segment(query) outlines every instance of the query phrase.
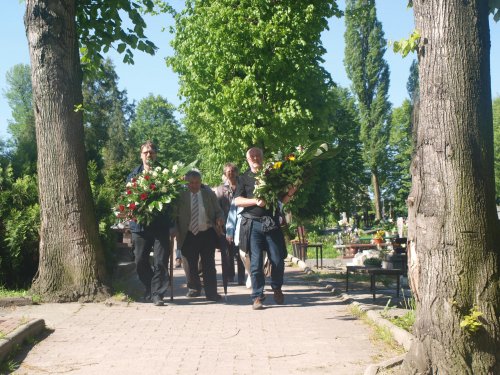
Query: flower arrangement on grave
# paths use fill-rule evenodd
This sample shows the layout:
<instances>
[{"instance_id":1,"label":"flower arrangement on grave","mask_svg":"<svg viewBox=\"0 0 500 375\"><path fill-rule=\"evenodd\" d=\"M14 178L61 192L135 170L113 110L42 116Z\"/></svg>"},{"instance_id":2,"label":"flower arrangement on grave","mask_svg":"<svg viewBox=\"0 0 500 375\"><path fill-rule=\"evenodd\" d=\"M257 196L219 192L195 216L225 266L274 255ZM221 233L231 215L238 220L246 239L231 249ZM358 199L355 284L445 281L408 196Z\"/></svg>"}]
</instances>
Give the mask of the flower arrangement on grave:
<instances>
[{"instance_id":1,"label":"flower arrangement on grave","mask_svg":"<svg viewBox=\"0 0 500 375\"><path fill-rule=\"evenodd\" d=\"M176 162L169 168L164 168L157 166L153 166L147 171L145 170L127 182L125 189L120 196L115 211L115 213L119 221L127 221L131 220L148 226L157 216L169 210L183 188L187 181L184 180L184 176L189 170L193 168L196 162L186 165L180 162Z\"/></svg>"},{"instance_id":2,"label":"flower arrangement on grave","mask_svg":"<svg viewBox=\"0 0 500 375\"><path fill-rule=\"evenodd\" d=\"M333 157L337 153L337 149L330 149L326 143L316 142L306 147L298 146L293 152L285 153L280 152L272 154L271 158L265 161L263 167L257 174L254 192L254 196L258 198L266 201L266 207L271 209L277 207L279 198L287 194L289 188L293 186L297 187L303 183L306 170L310 169L315 162Z\"/></svg>"},{"instance_id":3,"label":"flower arrangement on grave","mask_svg":"<svg viewBox=\"0 0 500 375\"><path fill-rule=\"evenodd\" d=\"M378 230L374 235L373 237L374 243L382 243L384 239L385 235L385 231L383 230Z\"/></svg>"}]
</instances>

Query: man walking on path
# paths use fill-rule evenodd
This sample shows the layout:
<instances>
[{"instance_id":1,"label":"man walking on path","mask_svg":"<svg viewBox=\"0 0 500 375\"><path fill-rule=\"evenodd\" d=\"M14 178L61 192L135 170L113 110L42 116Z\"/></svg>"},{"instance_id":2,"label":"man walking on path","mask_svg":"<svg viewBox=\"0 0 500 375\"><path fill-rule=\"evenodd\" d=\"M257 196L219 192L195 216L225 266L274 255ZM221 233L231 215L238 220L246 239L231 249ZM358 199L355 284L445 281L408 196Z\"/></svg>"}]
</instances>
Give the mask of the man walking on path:
<instances>
[{"instance_id":1,"label":"man walking on path","mask_svg":"<svg viewBox=\"0 0 500 375\"><path fill-rule=\"evenodd\" d=\"M206 299L210 301L218 301L223 298L217 292L217 285L215 263L215 252L216 242L224 224L224 215L214 192L208 188L202 188L201 175L197 170L191 170L186 175L188 190L181 193L178 200L176 216L177 224L177 243L188 264L187 269L188 297L198 297L201 293L201 283L198 271L198 262L201 257L204 287Z\"/></svg>"},{"instance_id":2,"label":"man walking on path","mask_svg":"<svg viewBox=\"0 0 500 375\"><path fill-rule=\"evenodd\" d=\"M170 221L169 213L162 213L157 217L147 226L143 225L132 220L130 222L136 267L138 277L145 287L144 299L147 301L151 299L155 306L164 306L163 298L166 293L168 288L167 273L167 266L169 257L170 245L169 247L170 239L169 235ZM155 146L151 141L147 141L140 147L142 164L135 168L128 176L127 181L130 182L136 176L140 174L144 171L149 171L151 167L151 163L155 160L157 151ZM150 258L150 253L152 248L153 250L153 264L151 267Z\"/></svg>"},{"instance_id":3,"label":"man walking on path","mask_svg":"<svg viewBox=\"0 0 500 375\"><path fill-rule=\"evenodd\" d=\"M254 197L255 179L257 172L263 167L263 153L261 149L253 147L247 151L246 158L250 168L240 178L235 194L235 205L243 208L240 230L240 248L246 252L250 251L250 270L252 285L252 290L253 310L263 309L265 278L263 267L264 252L266 252L271 262L271 286L273 290L274 299L277 304L284 304L284 296L282 291L284 268L284 259L286 255L286 246L276 213L277 207L273 210L267 209L265 201ZM296 187L291 187L286 195L279 198L283 203L287 203L296 191Z\"/></svg>"}]
</instances>

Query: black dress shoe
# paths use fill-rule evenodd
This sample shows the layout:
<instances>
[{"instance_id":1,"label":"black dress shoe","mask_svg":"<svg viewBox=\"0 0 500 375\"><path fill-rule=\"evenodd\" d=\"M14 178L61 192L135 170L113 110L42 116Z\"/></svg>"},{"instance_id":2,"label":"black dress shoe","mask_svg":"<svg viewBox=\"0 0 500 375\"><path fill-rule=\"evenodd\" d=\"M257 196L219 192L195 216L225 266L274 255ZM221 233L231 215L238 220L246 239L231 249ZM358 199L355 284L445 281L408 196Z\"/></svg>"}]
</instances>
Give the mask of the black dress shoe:
<instances>
[{"instance_id":1,"label":"black dress shoe","mask_svg":"<svg viewBox=\"0 0 500 375\"><path fill-rule=\"evenodd\" d=\"M164 303L162 298L158 295L154 295L152 298L152 299L154 306L164 306Z\"/></svg>"},{"instance_id":2,"label":"black dress shoe","mask_svg":"<svg viewBox=\"0 0 500 375\"><path fill-rule=\"evenodd\" d=\"M189 290L187 294L186 293L186 297L191 298L195 297L199 297L200 295L200 291L194 290Z\"/></svg>"},{"instance_id":3,"label":"black dress shoe","mask_svg":"<svg viewBox=\"0 0 500 375\"><path fill-rule=\"evenodd\" d=\"M281 289L274 289L273 292L274 292L274 296L273 296L276 303L280 305L284 304L284 296Z\"/></svg>"},{"instance_id":4,"label":"black dress shoe","mask_svg":"<svg viewBox=\"0 0 500 375\"><path fill-rule=\"evenodd\" d=\"M222 300L222 296L220 294L216 294L215 296L206 297L207 300L210 301L217 302Z\"/></svg>"}]
</instances>

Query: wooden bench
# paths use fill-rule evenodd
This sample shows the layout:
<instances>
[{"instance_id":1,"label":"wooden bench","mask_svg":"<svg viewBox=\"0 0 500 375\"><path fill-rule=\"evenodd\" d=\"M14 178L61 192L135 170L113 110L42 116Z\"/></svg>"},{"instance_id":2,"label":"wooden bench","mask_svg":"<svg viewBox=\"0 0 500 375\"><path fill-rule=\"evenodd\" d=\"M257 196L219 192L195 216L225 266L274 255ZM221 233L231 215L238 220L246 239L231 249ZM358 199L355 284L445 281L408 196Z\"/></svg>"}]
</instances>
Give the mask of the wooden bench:
<instances>
[{"instance_id":1,"label":"wooden bench","mask_svg":"<svg viewBox=\"0 0 500 375\"><path fill-rule=\"evenodd\" d=\"M297 239L291 241L293 250L294 252L294 256L297 256L301 260L305 261L307 257L307 248L314 248L316 257L316 268L319 268L319 260L321 261L320 268L323 268L323 243L311 243L307 240L306 235L305 228L302 226L297 226Z\"/></svg>"},{"instance_id":2,"label":"wooden bench","mask_svg":"<svg viewBox=\"0 0 500 375\"><path fill-rule=\"evenodd\" d=\"M399 299L400 283L400 276L404 275L404 271L401 269L384 269L376 267L354 266L347 266L346 275L346 293L348 292L349 274L350 272L357 273L357 272L364 273L368 273L370 276L370 290L373 296L373 300L375 300L376 289L375 286L375 275L392 275L396 276L396 295Z\"/></svg>"}]
</instances>

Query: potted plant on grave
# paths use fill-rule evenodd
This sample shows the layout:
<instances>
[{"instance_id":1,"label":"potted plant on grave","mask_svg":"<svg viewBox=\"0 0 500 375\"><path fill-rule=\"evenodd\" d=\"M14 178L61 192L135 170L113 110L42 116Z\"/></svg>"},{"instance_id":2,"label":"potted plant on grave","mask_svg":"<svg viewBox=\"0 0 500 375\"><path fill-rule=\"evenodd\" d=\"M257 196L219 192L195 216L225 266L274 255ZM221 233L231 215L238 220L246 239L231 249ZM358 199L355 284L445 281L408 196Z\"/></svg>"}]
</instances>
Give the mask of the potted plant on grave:
<instances>
[{"instance_id":1,"label":"potted plant on grave","mask_svg":"<svg viewBox=\"0 0 500 375\"><path fill-rule=\"evenodd\" d=\"M385 232L384 230L377 230L377 231L374 235L372 239L372 242L375 244L382 244L384 240Z\"/></svg>"}]
</instances>

